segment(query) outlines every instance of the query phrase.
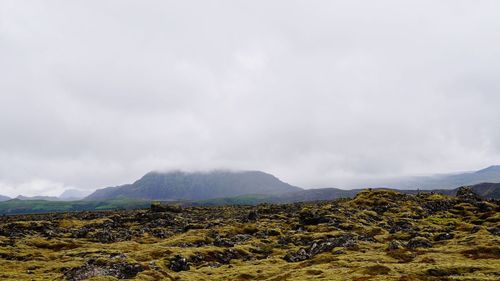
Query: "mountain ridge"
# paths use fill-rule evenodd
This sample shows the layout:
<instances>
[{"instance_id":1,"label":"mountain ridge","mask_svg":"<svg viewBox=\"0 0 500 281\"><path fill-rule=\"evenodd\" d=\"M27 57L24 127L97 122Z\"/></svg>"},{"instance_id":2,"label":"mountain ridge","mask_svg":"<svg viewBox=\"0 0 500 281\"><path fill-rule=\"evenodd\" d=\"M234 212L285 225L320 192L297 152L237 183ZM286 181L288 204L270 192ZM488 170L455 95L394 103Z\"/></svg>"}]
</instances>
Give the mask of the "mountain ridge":
<instances>
[{"instance_id":1,"label":"mountain ridge","mask_svg":"<svg viewBox=\"0 0 500 281\"><path fill-rule=\"evenodd\" d=\"M363 188L366 187L370 188L383 187L393 189L420 189L424 190L443 189L452 189L461 186L473 185L487 182L492 183L500 183L500 165L494 165L475 171L471 171L454 173L430 175L426 176L413 176L390 179L372 180L369 184L364 184ZM355 187L356 190L361 187Z\"/></svg>"},{"instance_id":2,"label":"mountain ridge","mask_svg":"<svg viewBox=\"0 0 500 281\"><path fill-rule=\"evenodd\" d=\"M217 170L208 172L193 172L173 171L165 172L153 171L146 174L134 183L99 189L85 198L85 200L96 200L126 198L131 199L160 200L198 200L222 197L230 197L252 193L267 194L276 194L302 190L301 188L283 182L271 174L259 171L238 171Z\"/></svg>"}]
</instances>

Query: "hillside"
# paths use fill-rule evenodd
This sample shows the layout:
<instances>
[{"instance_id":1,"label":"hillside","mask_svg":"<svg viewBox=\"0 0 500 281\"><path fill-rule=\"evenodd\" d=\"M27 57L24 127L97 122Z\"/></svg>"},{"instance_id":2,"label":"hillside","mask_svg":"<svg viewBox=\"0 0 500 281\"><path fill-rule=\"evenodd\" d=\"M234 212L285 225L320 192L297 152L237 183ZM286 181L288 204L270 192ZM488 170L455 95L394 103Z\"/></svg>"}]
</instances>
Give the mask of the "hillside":
<instances>
[{"instance_id":1,"label":"hillside","mask_svg":"<svg viewBox=\"0 0 500 281\"><path fill-rule=\"evenodd\" d=\"M126 198L138 200L200 200L224 197L230 197L248 194L278 194L296 191L300 191L301 189L283 182L271 175L260 171L243 171L239 172L227 171L197 172L184 172L176 171L163 173L159 172L150 172L134 183L115 187L111 187L98 190L84 199L89 200L101 200L122 198Z\"/></svg>"},{"instance_id":2,"label":"hillside","mask_svg":"<svg viewBox=\"0 0 500 281\"><path fill-rule=\"evenodd\" d=\"M8 215L17 214L37 214L61 212L95 211L106 210L135 209L148 207L151 203L150 201L130 200L115 200L93 201L58 201L36 200L35 199L29 200L12 199L6 201L0 202L0 215L10 214Z\"/></svg>"},{"instance_id":3,"label":"hillside","mask_svg":"<svg viewBox=\"0 0 500 281\"><path fill-rule=\"evenodd\" d=\"M10 200L11 198L6 196L0 195L0 202Z\"/></svg>"}]
</instances>

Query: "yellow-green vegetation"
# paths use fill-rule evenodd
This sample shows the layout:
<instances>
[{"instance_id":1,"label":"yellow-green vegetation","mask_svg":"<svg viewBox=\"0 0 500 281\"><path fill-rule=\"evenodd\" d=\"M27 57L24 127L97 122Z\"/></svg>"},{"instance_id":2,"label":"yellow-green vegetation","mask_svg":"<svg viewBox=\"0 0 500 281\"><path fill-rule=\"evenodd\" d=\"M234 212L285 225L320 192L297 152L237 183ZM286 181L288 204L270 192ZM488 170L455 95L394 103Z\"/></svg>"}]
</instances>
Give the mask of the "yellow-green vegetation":
<instances>
[{"instance_id":1,"label":"yellow-green vegetation","mask_svg":"<svg viewBox=\"0 0 500 281\"><path fill-rule=\"evenodd\" d=\"M431 280L500 280L500 252L499 201L482 201L469 191L463 190L459 198L427 193L408 195L386 190L366 190L358 194L354 199L312 203L300 203L281 205L266 204L250 206L193 207L189 208L155 206L147 210L110 211L35 215L0 216L0 280L111 280L124 279L147 280Z\"/></svg>"}]
</instances>

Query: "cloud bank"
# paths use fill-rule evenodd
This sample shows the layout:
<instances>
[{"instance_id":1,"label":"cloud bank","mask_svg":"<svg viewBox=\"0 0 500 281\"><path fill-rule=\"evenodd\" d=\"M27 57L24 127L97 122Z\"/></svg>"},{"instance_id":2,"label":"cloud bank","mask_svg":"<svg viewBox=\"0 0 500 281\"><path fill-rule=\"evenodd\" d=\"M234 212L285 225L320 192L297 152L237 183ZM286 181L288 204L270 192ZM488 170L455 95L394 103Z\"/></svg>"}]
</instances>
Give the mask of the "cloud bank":
<instances>
[{"instance_id":1,"label":"cloud bank","mask_svg":"<svg viewBox=\"0 0 500 281\"><path fill-rule=\"evenodd\" d=\"M500 163L500 79L500 35L499 1L420 1L413 3L393 1L128 1L32 2L0 1L0 194L56 194L68 187L89 189L131 182L150 170L176 169L201 170L221 168L266 170L291 183L304 187L341 186L358 179L474 169Z\"/></svg>"}]
</instances>

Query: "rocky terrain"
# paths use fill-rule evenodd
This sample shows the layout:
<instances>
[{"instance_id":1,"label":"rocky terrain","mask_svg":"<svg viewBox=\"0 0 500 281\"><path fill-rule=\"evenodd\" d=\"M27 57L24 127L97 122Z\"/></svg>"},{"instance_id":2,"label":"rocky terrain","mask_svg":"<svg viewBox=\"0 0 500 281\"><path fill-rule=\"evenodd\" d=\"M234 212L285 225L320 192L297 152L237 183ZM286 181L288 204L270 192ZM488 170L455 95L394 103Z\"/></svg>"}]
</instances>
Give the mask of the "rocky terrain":
<instances>
[{"instance_id":1,"label":"rocky terrain","mask_svg":"<svg viewBox=\"0 0 500 281\"><path fill-rule=\"evenodd\" d=\"M466 187L457 190L457 196L449 196L433 193L404 194L389 190L364 190L351 199L341 199L332 201L285 204L263 204L255 206L183 207L172 205L153 204L149 209L135 210L4 216L0 218L0 280L109 280L124 279L147 280L396 280L500 280L500 201L482 199Z\"/></svg>"}]
</instances>

